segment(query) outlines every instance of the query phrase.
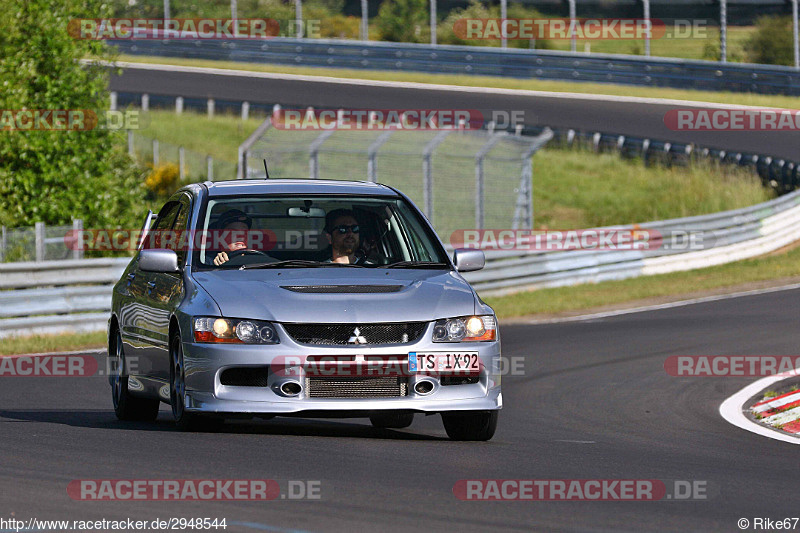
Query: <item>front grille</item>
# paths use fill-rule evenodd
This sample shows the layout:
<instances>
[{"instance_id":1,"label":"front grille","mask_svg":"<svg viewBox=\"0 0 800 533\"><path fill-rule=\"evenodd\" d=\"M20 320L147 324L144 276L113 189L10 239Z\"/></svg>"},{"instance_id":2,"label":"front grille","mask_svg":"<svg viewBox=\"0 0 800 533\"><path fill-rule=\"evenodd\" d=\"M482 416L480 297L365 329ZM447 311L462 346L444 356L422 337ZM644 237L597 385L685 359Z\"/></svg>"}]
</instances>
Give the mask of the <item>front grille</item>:
<instances>
[{"instance_id":1,"label":"front grille","mask_svg":"<svg viewBox=\"0 0 800 533\"><path fill-rule=\"evenodd\" d=\"M308 397L313 398L382 398L407 396L408 392L407 377L392 376L392 377L305 377L305 390Z\"/></svg>"},{"instance_id":2,"label":"front grille","mask_svg":"<svg viewBox=\"0 0 800 533\"><path fill-rule=\"evenodd\" d=\"M359 345L406 344L416 342L428 326L426 322L411 322L409 323L383 323L349 324L292 323L282 325L292 339L300 344L317 345Z\"/></svg>"},{"instance_id":3,"label":"front grille","mask_svg":"<svg viewBox=\"0 0 800 533\"><path fill-rule=\"evenodd\" d=\"M402 285L313 285L299 286L293 285L291 286L282 286L282 288L293 292L317 294L340 294L357 293L361 294L376 293L392 293L400 291L403 287Z\"/></svg>"},{"instance_id":4,"label":"front grille","mask_svg":"<svg viewBox=\"0 0 800 533\"><path fill-rule=\"evenodd\" d=\"M220 376L220 384L228 386L266 387L268 382L269 367L234 367L223 370Z\"/></svg>"}]
</instances>

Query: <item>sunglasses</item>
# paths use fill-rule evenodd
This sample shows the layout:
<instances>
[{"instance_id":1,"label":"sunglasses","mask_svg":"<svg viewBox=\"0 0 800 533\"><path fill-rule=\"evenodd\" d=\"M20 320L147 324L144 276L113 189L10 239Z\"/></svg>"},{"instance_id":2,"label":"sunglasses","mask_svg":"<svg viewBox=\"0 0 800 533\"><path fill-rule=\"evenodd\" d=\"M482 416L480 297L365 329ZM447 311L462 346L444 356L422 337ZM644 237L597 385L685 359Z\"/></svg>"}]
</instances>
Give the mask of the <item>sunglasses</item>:
<instances>
[{"instance_id":1,"label":"sunglasses","mask_svg":"<svg viewBox=\"0 0 800 533\"><path fill-rule=\"evenodd\" d=\"M350 231L355 234L359 234L360 228L358 224L352 225L340 225L332 228L332 233L337 232L343 235Z\"/></svg>"}]
</instances>

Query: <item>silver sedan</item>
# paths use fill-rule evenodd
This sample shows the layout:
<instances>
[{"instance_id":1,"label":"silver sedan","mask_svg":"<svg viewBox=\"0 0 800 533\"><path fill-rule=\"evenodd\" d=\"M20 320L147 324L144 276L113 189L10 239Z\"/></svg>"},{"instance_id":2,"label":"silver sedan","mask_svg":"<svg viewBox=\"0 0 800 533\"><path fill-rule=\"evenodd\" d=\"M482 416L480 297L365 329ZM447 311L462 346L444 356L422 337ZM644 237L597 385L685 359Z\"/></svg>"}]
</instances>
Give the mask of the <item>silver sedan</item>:
<instances>
[{"instance_id":1,"label":"silver sedan","mask_svg":"<svg viewBox=\"0 0 800 533\"><path fill-rule=\"evenodd\" d=\"M430 225L410 199L394 188L372 183L311 180L242 180L191 185L180 190L155 215L148 214L139 249L114 288L108 336L114 371L110 378L114 408L119 419L154 420L161 402L168 403L179 429L192 430L223 423L225 418L292 416L315 417L368 417L377 428L402 428L410 426L416 413L441 414L447 435L456 440L488 440L493 436L502 402L500 379L500 339L495 315L459 273L484 267L484 256L480 250L456 249L451 258Z\"/></svg>"}]
</instances>

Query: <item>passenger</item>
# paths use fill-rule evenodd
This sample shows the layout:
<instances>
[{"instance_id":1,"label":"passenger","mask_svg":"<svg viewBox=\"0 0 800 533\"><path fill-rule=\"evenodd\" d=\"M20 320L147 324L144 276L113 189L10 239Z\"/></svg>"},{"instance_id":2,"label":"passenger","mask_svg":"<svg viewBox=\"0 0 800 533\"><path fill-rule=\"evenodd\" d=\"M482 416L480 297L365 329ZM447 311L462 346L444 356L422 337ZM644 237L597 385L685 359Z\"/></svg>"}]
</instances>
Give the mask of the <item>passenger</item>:
<instances>
[{"instance_id":1,"label":"passenger","mask_svg":"<svg viewBox=\"0 0 800 533\"><path fill-rule=\"evenodd\" d=\"M336 209L326 214L326 220L325 231L331 245L332 251L332 256L329 262L348 264L362 264L366 263L365 258L355 255L360 246L360 227L353 211L346 209Z\"/></svg>"}]
</instances>

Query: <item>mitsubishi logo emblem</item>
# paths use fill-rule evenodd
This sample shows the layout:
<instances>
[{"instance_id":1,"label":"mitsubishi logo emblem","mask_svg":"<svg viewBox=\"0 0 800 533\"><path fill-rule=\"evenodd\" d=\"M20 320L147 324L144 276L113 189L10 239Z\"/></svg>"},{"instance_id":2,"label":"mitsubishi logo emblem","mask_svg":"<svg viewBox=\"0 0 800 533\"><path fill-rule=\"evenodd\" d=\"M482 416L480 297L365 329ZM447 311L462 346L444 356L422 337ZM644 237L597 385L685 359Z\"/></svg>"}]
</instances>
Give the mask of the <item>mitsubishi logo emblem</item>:
<instances>
[{"instance_id":1,"label":"mitsubishi logo emblem","mask_svg":"<svg viewBox=\"0 0 800 533\"><path fill-rule=\"evenodd\" d=\"M362 336L360 331L357 326L354 331L352 336L348 339L348 343L353 344L366 344L367 342L364 336Z\"/></svg>"}]
</instances>

